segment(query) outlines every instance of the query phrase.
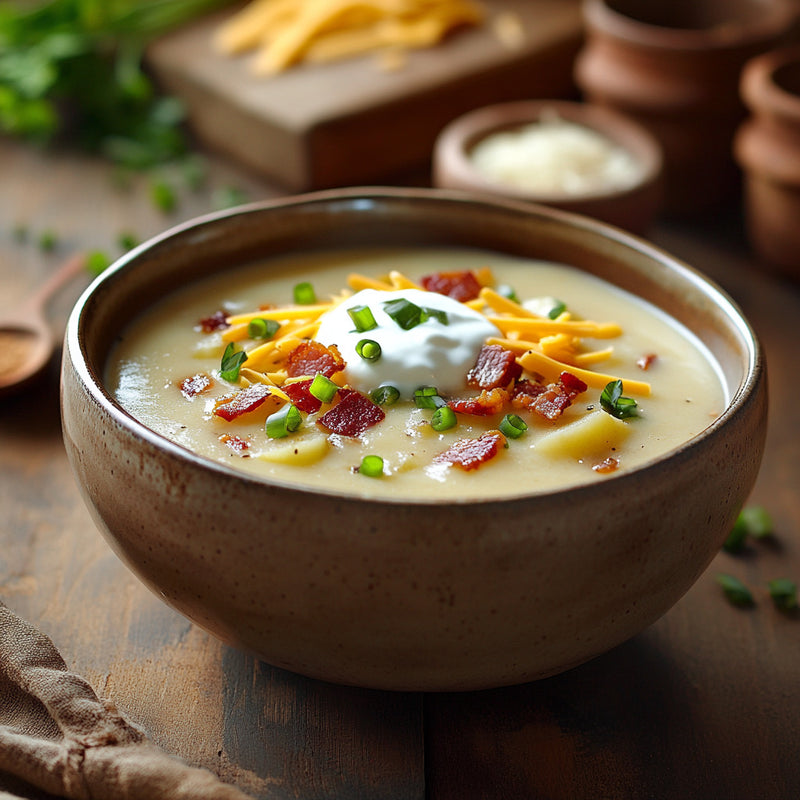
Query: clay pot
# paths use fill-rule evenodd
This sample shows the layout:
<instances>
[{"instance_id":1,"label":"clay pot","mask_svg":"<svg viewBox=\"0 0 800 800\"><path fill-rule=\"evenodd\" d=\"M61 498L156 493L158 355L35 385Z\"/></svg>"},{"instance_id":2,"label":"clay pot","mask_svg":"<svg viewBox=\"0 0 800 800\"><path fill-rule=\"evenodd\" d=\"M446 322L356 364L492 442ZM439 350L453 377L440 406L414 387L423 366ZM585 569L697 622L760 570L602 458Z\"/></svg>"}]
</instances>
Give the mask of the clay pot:
<instances>
[{"instance_id":1,"label":"clay pot","mask_svg":"<svg viewBox=\"0 0 800 800\"><path fill-rule=\"evenodd\" d=\"M751 58L777 46L791 32L797 12L795 6L787 0L651 0L646 3L635 0L583 0L586 42L575 63L576 83L593 103L611 106L636 119L660 141L665 155L665 212L688 216L715 206L737 189L739 174L731 154L732 138L746 112L739 96L739 80L742 67Z\"/></svg>"},{"instance_id":2,"label":"clay pot","mask_svg":"<svg viewBox=\"0 0 800 800\"><path fill-rule=\"evenodd\" d=\"M769 267L800 279L800 46L794 46L755 58L745 66L741 84L741 94L752 115L739 129L734 144L735 157L744 171L744 200L748 234L753 248Z\"/></svg>"}]
</instances>

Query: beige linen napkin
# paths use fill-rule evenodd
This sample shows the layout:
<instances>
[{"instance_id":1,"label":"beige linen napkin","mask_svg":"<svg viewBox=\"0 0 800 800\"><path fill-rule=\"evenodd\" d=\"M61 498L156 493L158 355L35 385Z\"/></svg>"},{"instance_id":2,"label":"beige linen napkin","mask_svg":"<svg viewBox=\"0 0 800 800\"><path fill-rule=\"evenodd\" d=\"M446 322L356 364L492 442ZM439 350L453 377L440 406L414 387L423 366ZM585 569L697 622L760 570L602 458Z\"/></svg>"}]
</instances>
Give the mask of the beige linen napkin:
<instances>
[{"instance_id":1,"label":"beige linen napkin","mask_svg":"<svg viewBox=\"0 0 800 800\"><path fill-rule=\"evenodd\" d=\"M131 800L250 800L246 794L221 782L208 770L191 767L154 746L140 730L127 721L110 700L100 700L85 680L70 672L50 639L0 603L0 779L4 773L52 795L78 800L112 799ZM0 798L16 798L0 787Z\"/></svg>"}]
</instances>

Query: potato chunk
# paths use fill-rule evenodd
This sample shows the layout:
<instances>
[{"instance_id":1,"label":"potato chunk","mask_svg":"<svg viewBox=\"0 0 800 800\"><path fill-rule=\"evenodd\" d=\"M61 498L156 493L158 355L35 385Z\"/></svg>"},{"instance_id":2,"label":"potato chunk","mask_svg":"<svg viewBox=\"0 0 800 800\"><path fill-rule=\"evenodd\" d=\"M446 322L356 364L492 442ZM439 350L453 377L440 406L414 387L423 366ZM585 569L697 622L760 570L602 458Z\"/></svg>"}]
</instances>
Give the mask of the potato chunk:
<instances>
[{"instance_id":1,"label":"potato chunk","mask_svg":"<svg viewBox=\"0 0 800 800\"><path fill-rule=\"evenodd\" d=\"M596 410L578 420L567 425L542 438L536 445L536 450L542 454L552 458L593 459L604 457L610 452L618 448L630 432L630 424L618 419L603 411Z\"/></svg>"}]
</instances>

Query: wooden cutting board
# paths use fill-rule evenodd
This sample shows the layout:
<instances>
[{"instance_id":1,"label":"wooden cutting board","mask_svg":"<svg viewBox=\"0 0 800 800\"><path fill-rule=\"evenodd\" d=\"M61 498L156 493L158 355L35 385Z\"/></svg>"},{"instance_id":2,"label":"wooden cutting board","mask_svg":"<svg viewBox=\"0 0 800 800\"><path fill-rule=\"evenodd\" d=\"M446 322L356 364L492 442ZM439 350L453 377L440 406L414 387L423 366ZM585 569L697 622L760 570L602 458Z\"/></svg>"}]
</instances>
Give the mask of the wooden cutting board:
<instances>
[{"instance_id":1,"label":"wooden cutting board","mask_svg":"<svg viewBox=\"0 0 800 800\"><path fill-rule=\"evenodd\" d=\"M427 166L436 136L449 121L469 110L490 103L530 98L573 95L572 65L583 35L579 0L488 0L489 19L481 28L460 30L437 47L409 53L401 69L384 71L373 54L328 64L300 65L273 77L255 77L247 67L251 56L225 57L213 51L210 39L229 11L204 18L161 39L148 50L148 64L163 88L186 103L191 129L203 144L229 155L242 164L294 191L378 182ZM501 42L492 23L502 14L513 14L524 30L523 40L515 48Z\"/></svg>"}]
</instances>

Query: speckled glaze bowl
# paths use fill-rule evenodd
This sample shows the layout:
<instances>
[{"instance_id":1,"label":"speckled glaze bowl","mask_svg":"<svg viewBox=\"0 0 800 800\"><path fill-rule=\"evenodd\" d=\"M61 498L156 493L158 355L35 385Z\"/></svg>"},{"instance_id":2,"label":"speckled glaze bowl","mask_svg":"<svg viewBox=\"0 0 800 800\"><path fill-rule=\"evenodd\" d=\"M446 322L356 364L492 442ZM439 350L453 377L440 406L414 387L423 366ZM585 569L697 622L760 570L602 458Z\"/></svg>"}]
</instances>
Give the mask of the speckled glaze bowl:
<instances>
[{"instance_id":1,"label":"speckled glaze bowl","mask_svg":"<svg viewBox=\"0 0 800 800\"><path fill-rule=\"evenodd\" d=\"M662 203L663 155L658 141L638 123L615 110L578 102L547 100L524 100L481 107L458 117L442 130L435 143L432 168L434 185L440 188L467 191L498 198L538 203L588 216L638 234L644 234L656 218ZM626 187L578 193L558 192L539 192L506 185L485 177L472 162L471 153L478 143L496 133L512 131L541 120L543 114L554 114L565 122L580 125L605 137L628 152L638 164L639 173L635 182Z\"/></svg>"},{"instance_id":2,"label":"speckled glaze bowl","mask_svg":"<svg viewBox=\"0 0 800 800\"><path fill-rule=\"evenodd\" d=\"M754 482L761 459L766 425L766 380L760 347L746 321L727 297L696 272L651 245L596 222L551 209L430 190L349 189L255 204L183 224L127 254L92 284L71 314L65 341L62 384L63 436L73 471L100 530L129 567L169 604L231 645L251 651L273 665L332 682L395 690L467 690L519 683L552 675L584 662L635 635L666 612L700 576L718 550ZM106 389L103 376L111 345L134 316L160 297L192 281L258 258L304 249L379 244L474 246L573 264L642 295L689 326L718 358L732 400L721 416L683 446L637 470L610 476L602 483L537 495L521 475L518 495L501 501L476 501L468 497L431 502L370 501L332 491L310 491L246 475L196 455L152 432L122 409Z\"/></svg>"}]
</instances>

